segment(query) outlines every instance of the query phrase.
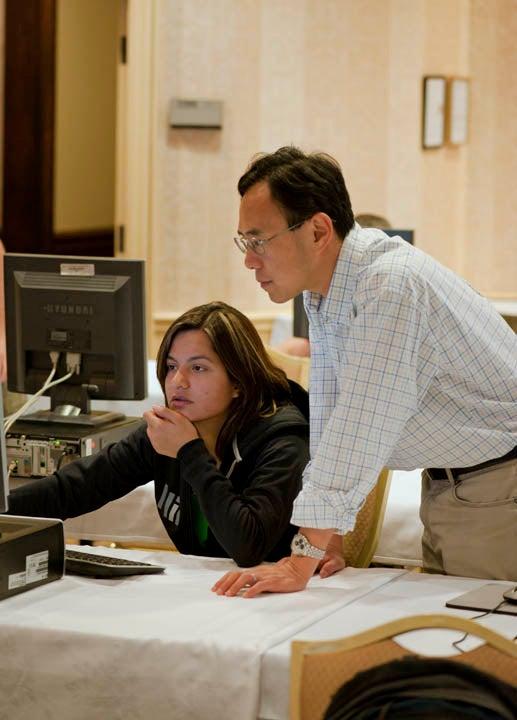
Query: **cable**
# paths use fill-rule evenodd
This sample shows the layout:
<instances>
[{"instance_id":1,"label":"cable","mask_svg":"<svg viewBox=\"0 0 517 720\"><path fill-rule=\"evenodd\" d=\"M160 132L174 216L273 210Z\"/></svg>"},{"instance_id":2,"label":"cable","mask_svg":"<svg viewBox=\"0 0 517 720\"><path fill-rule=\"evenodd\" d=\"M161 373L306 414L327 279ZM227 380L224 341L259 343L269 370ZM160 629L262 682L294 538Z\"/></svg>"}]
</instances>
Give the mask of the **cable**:
<instances>
[{"instance_id":1,"label":"cable","mask_svg":"<svg viewBox=\"0 0 517 720\"><path fill-rule=\"evenodd\" d=\"M60 455L58 459L56 467L56 471L59 470L65 457L67 456L67 452L65 449Z\"/></svg>"},{"instance_id":2,"label":"cable","mask_svg":"<svg viewBox=\"0 0 517 720\"><path fill-rule=\"evenodd\" d=\"M472 620L476 620L483 617L490 615L496 612L501 606L505 604L506 601L503 599L498 605L491 609L487 611L477 615L468 619ZM461 653L465 653L466 651L459 647L459 643L462 643L468 636L470 632L465 632L463 636L459 639L450 644L457 649Z\"/></svg>"},{"instance_id":3,"label":"cable","mask_svg":"<svg viewBox=\"0 0 517 720\"><path fill-rule=\"evenodd\" d=\"M16 420L23 414L25 410L32 406L39 396L41 396L47 389L64 382L72 377L76 371L72 371L52 382L47 381L43 387L36 393L15 413L9 417L4 425L4 433L7 433Z\"/></svg>"},{"instance_id":4,"label":"cable","mask_svg":"<svg viewBox=\"0 0 517 720\"><path fill-rule=\"evenodd\" d=\"M16 462L17 461L13 460L9 463L7 470L7 485L9 488L9 483L11 474L15 468L16 466Z\"/></svg>"},{"instance_id":5,"label":"cable","mask_svg":"<svg viewBox=\"0 0 517 720\"><path fill-rule=\"evenodd\" d=\"M47 388L55 374L57 369L57 362L53 367L49 375L45 381L44 384L40 390L28 399L21 408L14 413L4 418L4 432L6 432L11 426L13 422L17 420L20 415L24 413Z\"/></svg>"},{"instance_id":6,"label":"cable","mask_svg":"<svg viewBox=\"0 0 517 720\"><path fill-rule=\"evenodd\" d=\"M46 390L71 378L76 372L75 368L73 369L65 375L53 381L52 380L57 370L57 365L59 357L59 353L55 352L51 352L50 354L53 365L52 369L43 386L31 397L27 401L21 408L11 415L4 419L4 433L7 433L16 420L30 407L34 404L38 397L40 397Z\"/></svg>"},{"instance_id":7,"label":"cable","mask_svg":"<svg viewBox=\"0 0 517 720\"><path fill-rule=\"evenodd\" d=\"M74 458L78 458L81 456L76 453L74 453L70 448L66 450L65 450L60 454L55 470L56 471L60 469L65 458L68 457L74 456Z\"/></svg>"}]
</instances>

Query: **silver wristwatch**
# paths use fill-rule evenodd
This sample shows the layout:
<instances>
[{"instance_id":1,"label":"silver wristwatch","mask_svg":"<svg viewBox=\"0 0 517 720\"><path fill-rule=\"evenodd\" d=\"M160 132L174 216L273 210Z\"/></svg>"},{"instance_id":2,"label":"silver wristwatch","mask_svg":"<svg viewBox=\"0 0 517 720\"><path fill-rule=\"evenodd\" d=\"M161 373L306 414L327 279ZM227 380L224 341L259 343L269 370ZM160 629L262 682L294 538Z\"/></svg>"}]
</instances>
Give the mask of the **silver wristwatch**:
<instances>
[{"instance_id":1,"label":"silver wristwatch","mask_svg":"<svg viewBox=\"0 0 517 720\"><path fill-rule=\"evenodd\" d=\"M305 556L320 560L325 556L326 551L312 545L302 533L298 533L294 535L291 544L291 551L294 556Z\"/></svg>"}]
</instances>

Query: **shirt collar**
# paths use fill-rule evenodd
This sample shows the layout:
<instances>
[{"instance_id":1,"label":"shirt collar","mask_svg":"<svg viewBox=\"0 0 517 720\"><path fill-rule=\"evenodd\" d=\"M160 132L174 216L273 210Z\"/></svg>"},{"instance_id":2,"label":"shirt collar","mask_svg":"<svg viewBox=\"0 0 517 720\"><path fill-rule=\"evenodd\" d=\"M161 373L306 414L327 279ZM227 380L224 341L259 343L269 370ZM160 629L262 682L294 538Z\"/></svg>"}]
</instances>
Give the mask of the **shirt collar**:
<instances>
[{"instance_id":1,"label":"shirt collar","mask_svg":"<svg viewBox=\"0 0 517 720\"><path fill-rule=\"evenodd\" d=\"M357 276L362 263L362 257L367 244L361 236L361 227L356 223L344 240L336 263L329 288L328 294L324 296L319 293L308 292L304 293L305 305L310 314L317 313L322 321L338 322L347 315L357 283Z\"/></svg>"}]
</instances>

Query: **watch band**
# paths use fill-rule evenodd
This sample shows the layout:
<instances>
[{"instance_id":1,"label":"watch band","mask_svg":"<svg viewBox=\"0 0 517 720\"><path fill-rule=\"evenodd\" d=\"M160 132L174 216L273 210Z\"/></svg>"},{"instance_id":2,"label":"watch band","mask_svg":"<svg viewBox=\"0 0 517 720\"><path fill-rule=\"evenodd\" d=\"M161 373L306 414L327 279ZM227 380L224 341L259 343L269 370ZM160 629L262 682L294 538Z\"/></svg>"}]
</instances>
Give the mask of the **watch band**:
<instances>
[{"instance_id":1,"label":"watch band","mask_svg":"<svg viewBox=\"0 0 517 720\"><path fill-rule=\"evenodd\" d=\"M291 544L292 555L309 557L320 560L325 556L326 550L318 548L312 545L303 533L298 533L294 535Z\"/></svg>"}]
</instances>

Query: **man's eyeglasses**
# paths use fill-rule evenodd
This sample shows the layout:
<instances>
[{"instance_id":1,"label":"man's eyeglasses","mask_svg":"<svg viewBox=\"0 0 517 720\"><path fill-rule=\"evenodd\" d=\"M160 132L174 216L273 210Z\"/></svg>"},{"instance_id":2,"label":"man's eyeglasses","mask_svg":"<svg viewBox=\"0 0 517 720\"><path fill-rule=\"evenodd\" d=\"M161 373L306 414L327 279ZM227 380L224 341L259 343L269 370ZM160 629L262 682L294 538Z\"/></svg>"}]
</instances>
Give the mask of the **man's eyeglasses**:
<instances>
[{"instance_id":1,"label":"man's eyeglasses","mask_svg":"<svg viewBox=\"0 0 517 720\"><path fill-rule=\"evenodd\" d=\"M234 241L236 245L242 253L246 253L248 250L260 255L264 254L265 250L265 245L280 235L289 231L293 231L299 228L306 222L308 218L303 220L280 231L267 238L247 237L240 235L234 237Z\"/></svg>"}]
</instances>

